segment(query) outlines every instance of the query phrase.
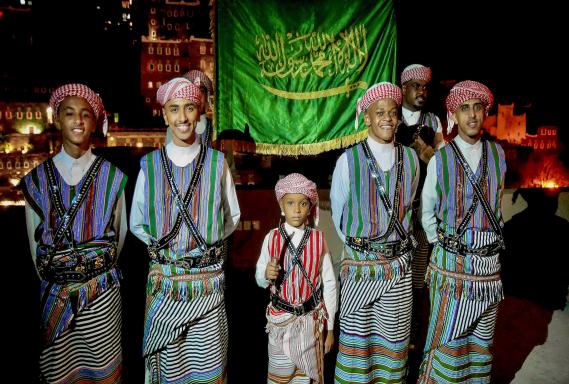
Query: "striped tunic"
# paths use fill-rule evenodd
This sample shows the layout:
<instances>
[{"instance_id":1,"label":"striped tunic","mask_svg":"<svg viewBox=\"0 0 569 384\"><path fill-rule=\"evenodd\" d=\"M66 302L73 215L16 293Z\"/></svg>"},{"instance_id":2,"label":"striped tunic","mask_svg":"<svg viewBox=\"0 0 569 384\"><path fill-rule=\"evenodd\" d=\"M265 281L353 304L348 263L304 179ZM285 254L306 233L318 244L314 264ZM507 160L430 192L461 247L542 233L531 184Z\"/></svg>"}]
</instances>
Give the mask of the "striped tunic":
<instances>
[{"instance_id":1,"label":"striped tunic","mask_svg":"<svg viewBox=\"0 0 569 384\"><path fill-rule=\"evenodd\" d=\"M336 364L335 379L336 383L402 382L406 374L407 353L409 340L412 299L411 290L411 250L391 260L373 253L361 253L347 246L344 248L341 272L341 290L339 351ZM342 214L342 231L348 237L372 237L382 235L386 232L390 218L380 199L378 190L369 170L361 144L346 150L349 169L351 192ZM403 172L400 190L400 204L395 214L406 232L410 229L412 204L418 173L418 159L414 150L403 146ZM379 172L390 200L394 204L396 163L388 172ZM388 237L387 241L401 240L395 229Z\"/></svg>"},{"instance_id":2,"label":"striped tunic","mask_svg":"<svg viewBox=\"0 0 569 384\"><path fill-rule=\"evenodd\" d=\"M51 383L78 383L90 380L105 383L120 382L122 366L121 333L121 302L119 290L120 273L115 267L84 283L57 284L41 280L41 325L43 340L43 348L40 358L40 369L43 381ZM116 241L116 235L112 227L114 210L126 184L126 176L111 163L104 161L88 192L85 200L79 209L71 228L73 238L79 247L99 241ZM45 247L53 243L53 236L61 222L49 197L45 162L23 177L26 200L42 220L36 231L38 262L46 256ZM76 186L67 185L55 167L55 174L65 209L69 209L72 199L86 180L85 174ZM70 247L69 240L65 239L63 243Z\"/></svg>"},{"instance_id":3,"label":"striped tunic","mask_svg":"<svg viewBox=\"0 0 569 384\"><path fill-rule=\"evenodd\" d=\"M428 332L420 375L420 383L448 382L489 383L492 359L489 349L492 343L498 303L503 297L502 283L499 277L500 267L498 255L478 256L470 254L458 254L445 250L437 243L434 247L427 275L427 281L430 288L431 309ZM455 233L472 202L474 191L466 175L458 165L453 151L448 145L436 152L437 179L436 190L438 198L435 208L440 230L450 236ZM500 203L506 167L504 153L498 143L482 142L488 150L487 179L481 188L495 216L501 221ZM495 242L498 238L479 203L461 240L470 248L475 249ZM485 165L480 163L475 174L477 178Z\"/></svg>"},{"instance_id":4,"label":"striped tunic","mask_svg":"<svg viewBox=\"0 0 569 384\"><path fill-rule=\"evenodd\" d=\"M297 382L308 382L309 378L318 382L323 383L323 347L322 332L325 320L328 316L325 306L321 303L316 309L309 313L301 316L296 316L285 311L274 308L270 303L267 308L267 331L269 335L269 360L268 379L269 383ZM326 249L323 235L321 231L312 229L303 252L300 258L312 285L316 290L321 284L321 268ZM288 276L282 283L279 295L283 300L294 305L300 305L310 298L313 292L308 282L299 268L294 266ZM285 240L277 228L270 232L268 245L270 257L283 265L284 271L288 270L291 264L292 256L290 252L285 252L282 262L280 255L285 244ZM277 294L277 287L272 284L271 289L272 294Z\"/></svg>"},{"instance_id":5,"label":"striped tunic","mask_svg":"<svg viewBox=\"0 0 569 384\"><path fill-rule=\"evenodd\" d=\"M227 333L227 323L224 302L224 275L222 263L203 268L186 269L167 264L151 263L148 278L143 352L152 383L219 383L224 381L226 375ZM223 173L224 158L221 152L206 147L204 167L194 195L188 205L188 210L200 233L209 246L222 239L223 231L223 218L221 177ZM146 183L144 192L148 199L145 206L144 223L151 237L157 240L167 234L174 224L179 211L161 165L160 150L155 150L141 159L141 169L144 173ZM165 258L173 261L183 257L196 246L187 225L183 222L180 231L167 248L159 251ZM196 165L196 160L184 167L178 167L168 159L175 182L182 194L187 190Z\"/></svg>"}]
</instances>

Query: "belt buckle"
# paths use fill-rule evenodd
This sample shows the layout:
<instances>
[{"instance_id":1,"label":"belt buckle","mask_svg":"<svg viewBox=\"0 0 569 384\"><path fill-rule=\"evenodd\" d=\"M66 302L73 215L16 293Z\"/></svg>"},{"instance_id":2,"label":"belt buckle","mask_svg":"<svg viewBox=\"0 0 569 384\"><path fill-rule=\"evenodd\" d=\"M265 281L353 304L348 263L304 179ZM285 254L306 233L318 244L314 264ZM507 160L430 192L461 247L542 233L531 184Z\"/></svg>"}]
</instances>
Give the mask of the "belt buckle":
<instances>
[{"instance_id":1,"label":"belt buckle","mask_svg":"<svg viewBox=\"0 0 569 384\"><path fill-rule=\"evenodd\" d=\"M157 259L158 257L158 252L155 246L151 245L150 245L147 247L149 255L151 259Z\"/></svg>"},{"instance_id":2,"label":"belt buckle","mask_svg":"<svg viewBox=\"0 0 569 384\"><path fill-rule=\"evenodd\" d=\"M79 282L83 281L86 277L85 273L84 273L80 271L66 271L62 273L58 276L64 276L64 280L68 282Z\"/></svg>"},{"instance_id":3,"label":"belt buckle","mask_svg":"<svg viewBox=\"0 0 569 384\"><path fill-rule=\"evenodd\" d=\"M193 268L196 263L194 258L190 257L186 257L184 258L183 258L178 261L179 265L180 266L185 269L189 269Z\"/></svg>"}]
</instances>

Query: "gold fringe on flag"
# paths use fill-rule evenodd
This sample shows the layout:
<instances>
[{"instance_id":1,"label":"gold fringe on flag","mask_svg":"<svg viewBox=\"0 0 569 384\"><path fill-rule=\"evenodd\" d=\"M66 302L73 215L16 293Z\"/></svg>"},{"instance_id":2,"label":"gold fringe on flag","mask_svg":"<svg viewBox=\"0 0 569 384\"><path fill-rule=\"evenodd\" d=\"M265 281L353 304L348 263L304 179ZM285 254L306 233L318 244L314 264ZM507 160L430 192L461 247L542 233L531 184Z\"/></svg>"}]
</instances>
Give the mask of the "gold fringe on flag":
<instances>
[{"instance_id":1,"label":"gold fringe on flag","mask_svg":"<svg viewBox=\"0 0 569 384\"><path fill-rule=\"evenodd\" d=\"M293 156L310 155L316 155L324 152L347 147L363 140L368 136L368 130L364 129L354 134L323 142L307 144L278 144L256 143L256 153L271 155Z\"/></svg>"}]
</instances>

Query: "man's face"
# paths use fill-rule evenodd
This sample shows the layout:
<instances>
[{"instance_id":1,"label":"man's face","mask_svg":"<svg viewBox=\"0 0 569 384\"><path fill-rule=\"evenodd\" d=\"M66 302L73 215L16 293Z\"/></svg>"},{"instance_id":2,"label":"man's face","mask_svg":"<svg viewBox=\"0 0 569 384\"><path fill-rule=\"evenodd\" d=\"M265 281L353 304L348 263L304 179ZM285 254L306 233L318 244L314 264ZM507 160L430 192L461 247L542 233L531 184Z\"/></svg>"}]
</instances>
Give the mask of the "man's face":
<instances>
[{"instance_id":1,"label":"man's face","mask_svg":"<svg viewBox=\"0 0 569 384\"><path fill-rule=\"evenodd\" d=\"M196 104L189 100L181 98L176 98L168 101L163 108L163 115L165 123L171 128L172 134L172 139L173 143L179 146L189 146L194 142L195 138L194 131L200 115L199 110Z\"/></svg>"},{"instance_id":2,"label":"man's face","mask_svg":"<svg viewBox=\"0 0 569 384\"><path fill-rule=\"evenodd\" d=\"M379 143L385 144L393 141L395 131L398 121L398 107L393 99L382 99L375 102L369 106L364 115L364 121L368 128L368 135L373 139Z\"/></svg>"},{"instance_id":3,"label":"man's face","mask_svg":"<svg viewBox=\"0 0 569 384\"><path fill-rule=\"evenodd\" d=\"M403 105L407 108L413 111L419 110L424 106L427 100L428 94L427 82L423 80L412 79L404 84L402 87L403 95Z\"/></svg>"},{"instance_id":4,"label":"man's face","mask_svg":"<svg viewBox=\"0 0 569 384\"><path fill-rule=\"evenodd\" d=\"M73 148L88 148L91 134L96 130L97 121L93 110L88 102L84 98L76 96L68 96L61 102L55 122L56 127L62 131L63 141L63 145L68 149Z\"/></svg>"},{"instance_id":5,"label":"man's face","mask_svg":"<svg viewBox=\"0 0 569 384\"><path fill-rule=\"evenodd\" d=\"M484 105L480 99L470 99L461 104L452 115L453 119L458 124L458 134L467 142L473 144L479 139L482 127L486 114Z\"/></svg>"}]
</instances>

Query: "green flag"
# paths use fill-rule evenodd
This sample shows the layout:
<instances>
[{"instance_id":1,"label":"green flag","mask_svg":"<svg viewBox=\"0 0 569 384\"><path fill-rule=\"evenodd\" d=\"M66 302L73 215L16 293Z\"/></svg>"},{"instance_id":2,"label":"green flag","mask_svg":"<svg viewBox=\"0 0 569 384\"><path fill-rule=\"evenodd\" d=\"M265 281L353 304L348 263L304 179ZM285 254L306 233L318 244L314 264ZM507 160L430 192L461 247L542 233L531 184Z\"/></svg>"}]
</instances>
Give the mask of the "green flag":
<instances>
[{"instance_id":1,"label":"green flag","mask_svg":"<svg viewBox=\"0 0 569 384\"><path fill-rule=\"evenodd\" d=\"M396 29L392 0L311 1L243 0L218 0L216 28L217 72L216 116L218 132L233 129L244 131L248 125L258 153L292 155L315 154L349 145L361 140L367 135L366 127L354 128L356 102L370 85L379 81L395 81Z\"/></svg>"}]
</instances>

